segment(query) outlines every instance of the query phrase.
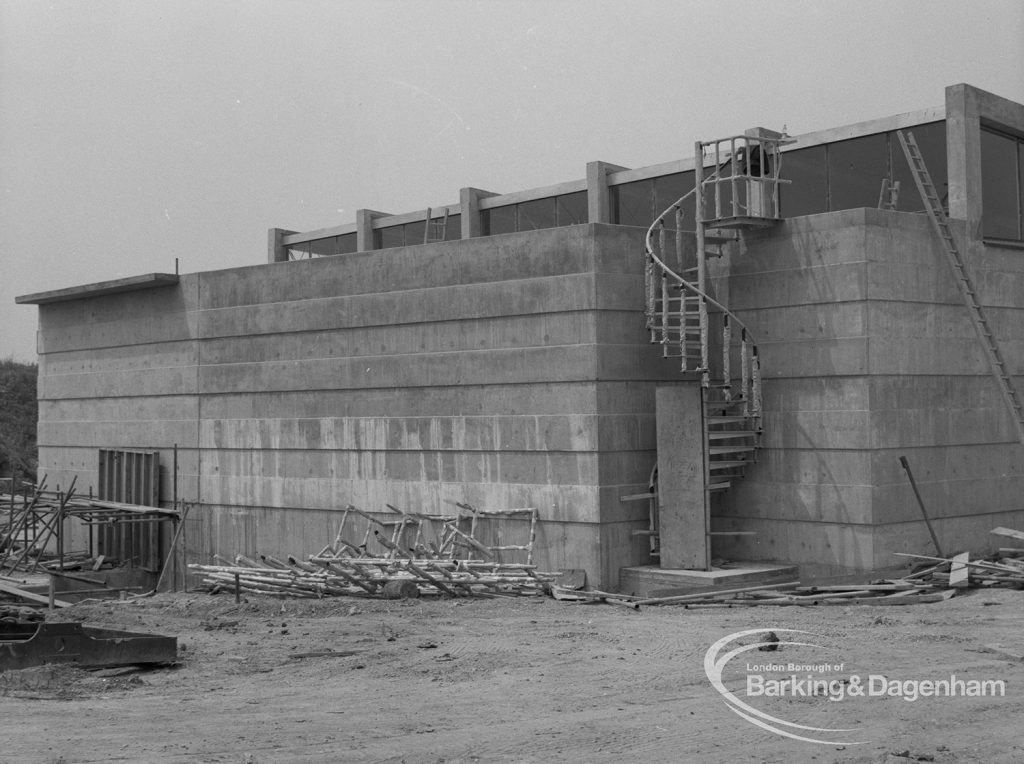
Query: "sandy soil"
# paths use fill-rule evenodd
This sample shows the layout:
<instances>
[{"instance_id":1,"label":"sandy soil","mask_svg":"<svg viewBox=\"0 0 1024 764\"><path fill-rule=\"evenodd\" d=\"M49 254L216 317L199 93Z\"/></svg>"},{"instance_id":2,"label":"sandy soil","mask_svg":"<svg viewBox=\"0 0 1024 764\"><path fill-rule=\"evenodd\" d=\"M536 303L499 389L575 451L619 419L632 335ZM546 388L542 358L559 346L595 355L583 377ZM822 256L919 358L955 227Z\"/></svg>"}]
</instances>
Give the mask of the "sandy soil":
<instances>
[{"instance_id":1,"label":"sandy soil","mask_svg":"<svg viewBox=\"0 0 1024 764\"><path fill-rule=\"evenodd\" d=\"M691 762L1024 762L1024 663L984 647L993 643L1023 654L1024 591L978 590L942 603L891 608L872 605L695 609L650 607L638 612L612 605L557 602L547 598L392 601L343 598L316 601L251 598L237 606L231 595L169 594L127 603L85 603L53 614L50 618L179 637L180 666L109 678L71 667L44 667L0 674L1 762L245 762ZM848 741L825 744L796 741L761 728L732 712L705 675L704 656L714 642L740 630L772 628L785 640L798 636L821 647L782 646L777 652L748 652L731 661L724 677L729 688L742 696L750 669L743 663L842 662L844 668L831 678L876 674L907 680L949 678L1005 680L1005 697L902 698L891 695L831 701L822 696L750 698L748 703L784 721L851 733L801 733ZM299 657L333 649L339 655Z\"/></svg>"}]
</instances>

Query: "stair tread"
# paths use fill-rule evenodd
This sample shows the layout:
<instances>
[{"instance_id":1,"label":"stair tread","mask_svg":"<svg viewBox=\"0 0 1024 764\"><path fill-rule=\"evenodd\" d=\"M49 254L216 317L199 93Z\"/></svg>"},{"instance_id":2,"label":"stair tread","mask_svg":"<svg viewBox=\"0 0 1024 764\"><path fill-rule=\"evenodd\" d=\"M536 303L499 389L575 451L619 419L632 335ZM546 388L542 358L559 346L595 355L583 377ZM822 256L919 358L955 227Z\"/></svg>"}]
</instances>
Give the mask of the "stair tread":
<instances>
[{"instance_id":1,"label":"stair tread","mask_svg":"<svg viewBox=\"0 0 1024 764\"><path fill-rule=\"evenodd\" d=\"M746 453L752 452L756 450L756 446L751 445L747 446L713 446L709 447L708 452L714 455L723 454Z\"/></svg>"},{"instance_id":2,"label":"stair tread","mask_svg":"<svg viewBox=\"0 0 1024 764\"><path fill-rule=\"evenodd\" d=\"M751 462L746 460L709 460L708 463L710 469L731 469L751 464Z\"/></svg>"},{"instance_id":3,"label":"stair tread","mask_svg":"<svg viewBox=\"0 0 1024 764\"><path fill-rule=\"evenodd\" d=\"M709 440L725 440L739 438L755 437L758 435L757 431L751 430L732 430L728 431L710 431L706 434Z\"/></svg>"}]
</instances>

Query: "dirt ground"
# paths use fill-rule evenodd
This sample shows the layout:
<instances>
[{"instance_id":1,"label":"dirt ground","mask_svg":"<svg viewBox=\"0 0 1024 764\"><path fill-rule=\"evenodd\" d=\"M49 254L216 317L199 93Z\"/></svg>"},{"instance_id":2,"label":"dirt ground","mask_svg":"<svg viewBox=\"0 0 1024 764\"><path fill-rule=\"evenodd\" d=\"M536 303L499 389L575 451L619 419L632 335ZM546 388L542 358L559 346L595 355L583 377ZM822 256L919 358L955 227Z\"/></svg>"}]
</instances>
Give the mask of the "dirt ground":
<instances>
[{"instance_id":1,"label":"dirt ground","mask_svg":"<svg viewBox=\"0 0 1024 764\"><path fill-rule=\"evenodd\" d=\"M84 603L52 614L49 619L178 636L180 661L176 667L108 677L72 667L44 667L0 674L0 761L21 764L33 762L275 762L1024 762L1024 662L984 646L998 644L1011 653L1024 653L1024 590L977 590L944 602L900 607L870 605L693 609L648 606L639 612L613 605L558 602L548 598L385 601L353 598L294 600L250 597L237 606L232 595L168 594L130 602ZM783 721L847 732L799 732L851 742L812 743L783 737L734 714L707 678L703 659L712 644L736 631L773 628L784 641L807 641L820 647L781 646L777 652L747 652L734 659L724 677L730 690L743 695L752 663L830 661L844 664L838 676L878 674L903 679L957 678L1005 681L1004 697L923 697L913 701L890 695L832 701L820 696L747 698L747 702Z\"/></svg>"}]
</instances>

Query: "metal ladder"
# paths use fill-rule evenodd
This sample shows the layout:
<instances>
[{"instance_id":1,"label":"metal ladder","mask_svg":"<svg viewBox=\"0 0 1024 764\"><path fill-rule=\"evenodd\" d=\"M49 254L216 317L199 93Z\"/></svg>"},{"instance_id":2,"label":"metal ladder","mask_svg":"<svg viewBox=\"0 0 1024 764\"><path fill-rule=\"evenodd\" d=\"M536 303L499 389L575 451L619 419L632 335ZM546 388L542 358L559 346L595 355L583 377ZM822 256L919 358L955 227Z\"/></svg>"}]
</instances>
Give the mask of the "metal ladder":
<instances>
[{"instance_id":1,"label":"metal ladder","mask_svg":"<svg viewBox=\"0 0 1024 764\"><path fill-rule=\"evenodd\" d=\"M447 228L449 216L449 209L445 206L442 217L435 218L433 214L433 208L428 207L426 213L425 220L423 244L446 240Z\"/></svg>"},{"instance_id":2,"label":"metal ladder","mask_svg":"<svg viewBox=\"0 0 1024 764\"><path fill-rule=\"evenodd\" d=\"M1024 445L1024 411L1001 352L978 298L975 286L950 229L949 222L912 132L897 131L899 138L919 192L925 204L930 219L943 244L943 249L952 268L975 331L985 351L992 374L997 384L1005 404L1013 419L1019 441Z\"/></svg>"}]
</instances>

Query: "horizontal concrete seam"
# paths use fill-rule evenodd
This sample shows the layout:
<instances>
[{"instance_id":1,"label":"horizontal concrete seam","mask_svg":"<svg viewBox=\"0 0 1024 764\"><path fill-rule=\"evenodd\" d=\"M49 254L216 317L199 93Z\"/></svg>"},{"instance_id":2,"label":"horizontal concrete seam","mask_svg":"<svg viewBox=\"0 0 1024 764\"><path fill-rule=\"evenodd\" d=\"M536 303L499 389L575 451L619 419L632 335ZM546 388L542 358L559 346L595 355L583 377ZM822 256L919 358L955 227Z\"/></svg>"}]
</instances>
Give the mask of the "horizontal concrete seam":
<instances>
[{"instance_id":1,"label":"horizontal concrete seam","mask_svg":"<svg viewBox=\"0 0 1024 764\"><path fill-rule=\"evenodd\" d=\"M819 344L826 343L833 343L844 340L860 340L868 338L872 336L868 334L858 334L856 335L837 335L817 337L797 337L781 339L758 339L757 344L759 348L786 345L799 345L813 343Z\"/></svg>"},{"instance_id":2,"label":"horizontal concrete seam","mask_svg":"<svg viewBox=\"0 0 1024 764\"><path fill-rule=\"evenodd\" d=\"M222 339L233 339L239 337L251 337L254 341L285 335L327 334L379 330L395 330L411 327L443 326L447 324L458 324L462 323L502 325L508 318L521 319L542 319L549 316L584 316L598 310L604 312L613 312L603 308L576 308L567 310L545 310L527 313L509 314L496 314L491 316L444 318L410 322L398 322L374 324L363 324L323 328L305 328L263 332L258 334L246 333L234 335L218 335L195 338L196 342L207 344L214 343ZM618 312L632 312L621 308Z\"/></svg>"},{"instance_id":3,"label":"horizontal concrete seam","mask_svg":"<svg viewBox=\"0 0 1024 764\"><path fill-rule=\"evenodd\" d=\"M272 395L299 394L329 394L339 392L338 388L310 387L289 387L270 390L247 388L205 392L200 393L205 398L210 395L248 396L262 394ZM359 393L364 393L372 391L393 391L397 388L393 385L365 386L344 388L344 392ZM591 382L595 381L593 376L563 377L557 383L569 385ZM418 390L431 389L440 389L440 385L408 383L401 388ZM538 385L547 383L535 380L527 380L513 384L521 386ZM492 386L510 385L514 383L500 382L495 382ZM634 381L631 379L618 380L608 379L598 381ZM486 386L488 383L473 383L475 387ZM452 384L444 387L452 387Z\"/></svg>"},{"instance_id":4,"label":"horizontal concrete seam","mask_svg":"<svg viewBox=\"0 0 1024 764\"><path fill-rule=\"evenodd\" d=\"M143 342L127 342L110 345L103 344L93 345L77 345L73 348L59 350L39 352L39 356L58 355L64 353L71 353L92 350L110 349L117 350L145 346L157 346L169 344L191 343L195 341L196 337L190 335L164 340L151 340ZM122 326L124 321L113 321L111 322L103 322L114 326ZM44 336L42 343L46 345ZM41 330L39 334L45 334Z\"/></svg>"},{"instance_id":5,"label":"horizontal concrete seam","mask_svg":"<svg viewBox=\"0 0 1024 764\"><path fill-rule=\"evenodd\" d=\"M191 364L187 365L178 365L162 367L151 367L143 369L110 369L91 371L47 372L40 376L42 380L108 374L116 374L120 375L150 373L151 372L164 372L168 370L187 370L196 368L199 364ZM164 395L173 395L173 393L168 393Z\"/></svg>"},{"instance_id":6,"label":"horizontal concrete seam","mask_svg":"<svg viewBox=\"0 0 1024 764\"><path fill-rule=\"evenodd\" d=\"M106 424L128 424L150 426L162 423L191 422L197 421L193 415L188 417L174 418L146 418L124 419L113 419L95 418L86 420L84 419L39 419L39 425L68 425L83 424L87 425Z\"/></svg>"},{"instance_id":7,"label":"horizontal concrete seam","mask_svg":"<svg viewBox=\"0 0 1024 764\"><path fill-rule=\"evenodd\" d=\"M143 394L91 397L48 397L40 396L37 400L41 403L60 403L77 402L90 404L101 401L117 401L124 402L136 400L176 398L181 399L195 399L201 394L197 392L187 392L183 393L165 393Z\"/></svg>"},{"instance_id":8,"label":"horizontal concrete seam","mask_svg":"<svg viewBox=\"0 0 1024 764\"><path fill-rule=\"evenodd\" d=\"M866 265L876 261L868 259L862 259L815 265L794 265L790 267L760 270L754 270L738 272L731 272L727 274L711 274L709 278L732 278L755 277L774 274L801 273L816 270L841 268L851 266Z\"/></svg>"},{"instance_id":9,"label":"horizontal concrete seam","mask_svg":"<svg viewBox=\"0 0 1024 764\"><path fill-rule=\"evenodd\" d=\"M875 523L858 521L818 520L771 516L737 515L729 515L727 516L712 516L712 521L719 520L726 520L740 522L760 522L776 524L786 523L791 524L803 524L818 527L822 526L845 527L852 527L870 529L878 527ZM916 523L921 524L920 519Z\"/></svg>"},{"instance_id":10,"label":"horizontal concrete seam","mask_svg":"<svg viewBox=\"0 0 1024 764\"><path fill-rule=\"evenodd\" d=\"M826 306L833 308L837 305L865 304L871 301L863 297L852 298L820 299L821 300L781 303L766 306L752 307L744 307L733 305L728 306L732 312L745 316L755 313L773 314L781 310ZM756 330L752 328L752 332Z\"/></svg>"},{"instance_id":11,"label":"horizontal concrete seam","mask_svg":"<svg viewBox=\"0 0 1024 764\"><path fill-rule=\"evenodd\" d=\"M371 359L378 358L383 359L420 358L425 356L456 355L467 353L476 353L480 354L517 352L522 350L541 349L575 348L579 347L588 348L598 346L596 342L567 343L544 345L534 345L507 347L477 347L464 349L380 354L361 356L329 356L301 359L277 359L262 361L235 361L219 363L204 363L203 368L217 368L237 366L253 366L265 364L292 364L298 361L310 361L357 358L362 359Z\"/></svg>"},{"instance_id":12,"label":"horizontal concrete seam","mask_svg":"<svg viewBox=\"0 0 1024 764\"><path fill-rule=\"evenodd\" d=\"M448 319L430 319L399 324L393 323L355 323L343 326L302 328L298 329L262 331L257 330L237 333L221 333L195 337L197 342L205 343L241 337L245 338L270 337L304 333L356 331L366 329L388 329L413 326L441 325L447 323L476 323L482 320L535 317L558 316L601 312L601 308L593 307L559 310L546 309L527 312L504 312L487 315L470 315Z\"/></svg>"},{"instance_id":13,"label":"horizontal concrete seam","mask_svg":"<svg viewBox=\"0 0 1024 764\"><path fill-rule=\"evenodd\" d=\"M580 280L593 280L598 274L591 270L581 270L556 275L494 280L455 284L447 283L434 286L361 293L330 295L255 303L245 303L212 308L198 307L187 312L198 314L235 310L242 310L325 301L400 295L408 296L410 300L412 294L442 291L464 291L477 288L492 287L508 284L541 283L545 282L562 283L569 277L581 277Z\"/></svg>"},{"instance_id":14,"label":"horizontal concrete seam","mask_svg":"<svg viewBox=\"0 0 1024 764\"><path fill-rule=\"evenodd\" d=\"M1015 508L995 510L982 512L975 512L963 514L947 515L937 515L930 513L929 518L932 522L951 521L955 521L963 519L969 519L973 520L980 517L990 516L995 517L1002 516L1024 511L1024 506ZM881 529L892 526L915 526L923 524L920 519L909 519L886 522L874 523L870 527Z\"/></svg>"},{"instance_id":15,"label":"horizontal concrete seam","mask_svg":"<svg viewBox=\"0 0 1024 764\"><path fill-rule=\"evenodd\" d=\"M605 454L594 449L581 449L577 450L544 448L528 449L520 448L512 449L469 447L454 447L450 448L413 446L407 447L368 448L362 447L333 447L325 448L303 447L265 447L199 446L194 449L214 453L234 453L251 454L258 453L263 458L276 453L347 454L380 454L395 453L442 454L462 453L487 454L507 456L547 454L558 455Z\"/></svg>"}]
</instances>

